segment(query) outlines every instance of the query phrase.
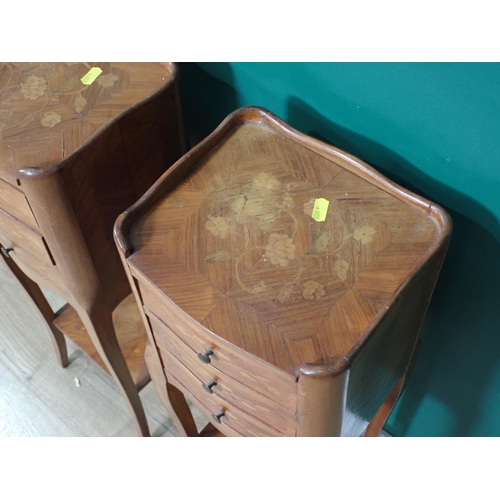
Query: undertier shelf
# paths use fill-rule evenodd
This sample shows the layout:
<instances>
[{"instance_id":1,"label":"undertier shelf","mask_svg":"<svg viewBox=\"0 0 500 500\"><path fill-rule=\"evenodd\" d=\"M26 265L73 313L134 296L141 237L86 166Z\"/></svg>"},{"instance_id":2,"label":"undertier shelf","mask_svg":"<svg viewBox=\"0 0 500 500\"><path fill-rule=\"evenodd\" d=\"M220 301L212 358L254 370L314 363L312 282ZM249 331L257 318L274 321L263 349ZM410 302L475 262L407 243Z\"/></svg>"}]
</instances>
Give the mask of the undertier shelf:
<instances>
[{"instance_id":1,"label":"undertier shelf","mask_svg":"<svg viewBox=\"0 0 500 500\"><path fill-rule=\"evenodd\" d=\"M145 328L134 296L131 294L120 303L113 313L113 321L118 341L136 386L139 391L151 380L144 359L147 338ZM57 316L54 322L55 326L68 337L109 374L108 370L102 360L75 309L67 304L57 312Z\"/></svg>"}]
</instances>

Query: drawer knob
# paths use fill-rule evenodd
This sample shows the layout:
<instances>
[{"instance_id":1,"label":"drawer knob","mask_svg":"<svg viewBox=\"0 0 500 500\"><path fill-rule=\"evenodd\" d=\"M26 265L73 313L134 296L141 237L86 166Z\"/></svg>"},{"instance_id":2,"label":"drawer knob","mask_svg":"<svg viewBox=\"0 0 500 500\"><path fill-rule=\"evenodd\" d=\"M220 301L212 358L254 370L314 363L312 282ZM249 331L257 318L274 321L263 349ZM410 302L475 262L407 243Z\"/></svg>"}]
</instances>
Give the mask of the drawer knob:
<instances>
[{"instance_id":1,"label":"drawer knob","mask_svg":"<svg viewBox=\"0 0 500 500\"><path fill-rule=\"evenodd\" d=\"M221 422L220 418L226 415L225 414L223 411L219 411L216 415L212 414L214 421L220 424Z\"/></svg>"},{"instance_id":2,"label":"drawer knob","mask_svg":"<svg viewBox=\"0 0 500 500\"><path fill-rule=\"evenodd\" d=\"M202 383L202 386L205 391L209 393L213 393L212 388L213 386L217 385L216 381L214 381L213 379L207 384Z\"/></svg>"},{"instance_id":3,"label":"drawer knob","mask_svg":"<svg viewBox=\"0 0 500 500\"><path fill-rule=\"evenodd\" d=\"M9 258L9 252L13 251L14 249L11 247L6 248L2 247L1 250L2 254L6 257Z\"/></svg>"},{"instance_id":4,"label":"drawer knob","mask_svg":"<svg viewBox=\"0 0 500 500\"><path fill-rule=\"evenodd\" d=\"M199 360L206 364L210 364L211 362L210 356L214 354L212 350L208 349L206 349L204 353L199 353L198 356Z\"/></svg>"}]
</instances>

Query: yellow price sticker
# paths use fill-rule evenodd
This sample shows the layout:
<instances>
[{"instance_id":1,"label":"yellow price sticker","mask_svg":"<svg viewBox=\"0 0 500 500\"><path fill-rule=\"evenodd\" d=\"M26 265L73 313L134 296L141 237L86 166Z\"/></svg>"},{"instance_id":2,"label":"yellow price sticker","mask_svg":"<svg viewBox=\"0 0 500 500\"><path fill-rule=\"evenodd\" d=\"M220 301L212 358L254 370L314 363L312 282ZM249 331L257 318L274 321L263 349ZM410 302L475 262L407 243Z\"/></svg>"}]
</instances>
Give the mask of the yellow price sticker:
<instances>
[{"instance_id":1,"label":"yellow price sticker","mask_svg":"<svg viewBox=\"0 0 500 500\"><path fill-rule=\"evenodd\" d=\"M98 67L93 67L81 78L81 82L86 85L91 85L102 72L102 71L103 70Z\"/></svg>"},{"instance_id":2,"label":"yellow price sticker","mask_svg":"<svg viewBox=\"0 0 500 500\"><path fill-rule=\"evenodd\" d=\"M315 201L312 213L312 218L317 221L321 222L326 220L327 210L328 212L329 201L323 198L319 198L315 200Z\"/></svg>"}]
</instances>

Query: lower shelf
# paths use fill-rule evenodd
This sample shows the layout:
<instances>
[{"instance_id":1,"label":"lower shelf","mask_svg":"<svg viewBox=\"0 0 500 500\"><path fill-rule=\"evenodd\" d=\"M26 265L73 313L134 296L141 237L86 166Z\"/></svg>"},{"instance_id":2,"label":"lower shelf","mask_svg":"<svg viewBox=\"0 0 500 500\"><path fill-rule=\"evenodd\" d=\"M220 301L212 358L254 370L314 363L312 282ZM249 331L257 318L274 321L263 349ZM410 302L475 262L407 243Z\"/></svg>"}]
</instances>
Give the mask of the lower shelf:
<instances>
[{"instance_id":1,"label":"lower shelf","mask_svg":"<svg viewBox=\"0 0 500 500\"><path fill-rule=\"evenodd\" d=\"M147 339L142 319L134 296L131 294L119 304L113 313L113 321L118 341L134 381L139 391L151 380L144 360L144 356ZM67 304L58 311L54 324L60 330L85 352L102 368L109 373L87 332L75 309Z\"/></svg>"}]
</instances>

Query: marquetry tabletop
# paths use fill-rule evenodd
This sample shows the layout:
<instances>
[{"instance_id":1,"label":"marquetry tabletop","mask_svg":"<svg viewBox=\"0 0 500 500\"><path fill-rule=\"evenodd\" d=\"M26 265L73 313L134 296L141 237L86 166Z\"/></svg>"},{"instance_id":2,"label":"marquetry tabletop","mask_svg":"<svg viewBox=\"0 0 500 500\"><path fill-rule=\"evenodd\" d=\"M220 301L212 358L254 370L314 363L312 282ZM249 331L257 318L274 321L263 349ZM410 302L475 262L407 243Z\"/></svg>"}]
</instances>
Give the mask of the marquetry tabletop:
<instances>
[{"instance_id":1,"label":"marquetry tabletop","mask_svg":"<svg viewBox=\"0 0 500 500\"><path fill-rule=\"evenodd\" d=\"M203 327L234 345L290 374L296 373L300 366L333 364L350 357L391 306L399 291L442 243L448 231L441 209L395 186L373 169L353 157L289 130L262 111L246 111L252 118L225 129L192 154L192 166L180 165L166 176L161 187L156 187L155 202L142 202L137 222L131 225L129 265L157 287L159 291Z\"/></svg>"},{"instance_id":2,"label":"marquetry tabletop","mask_svg":"<svg viewBox=\"0 0 500 500\"><path fill-rule=\"evenodd\" d=\"M28 166L40 166L58 163L68 157L116 118L170 83L173 67L166 63L112 63L106 62L60 63L0 63L0 174L10 180L17 178L18 169Z\"/></svg>"}]
</instances>

